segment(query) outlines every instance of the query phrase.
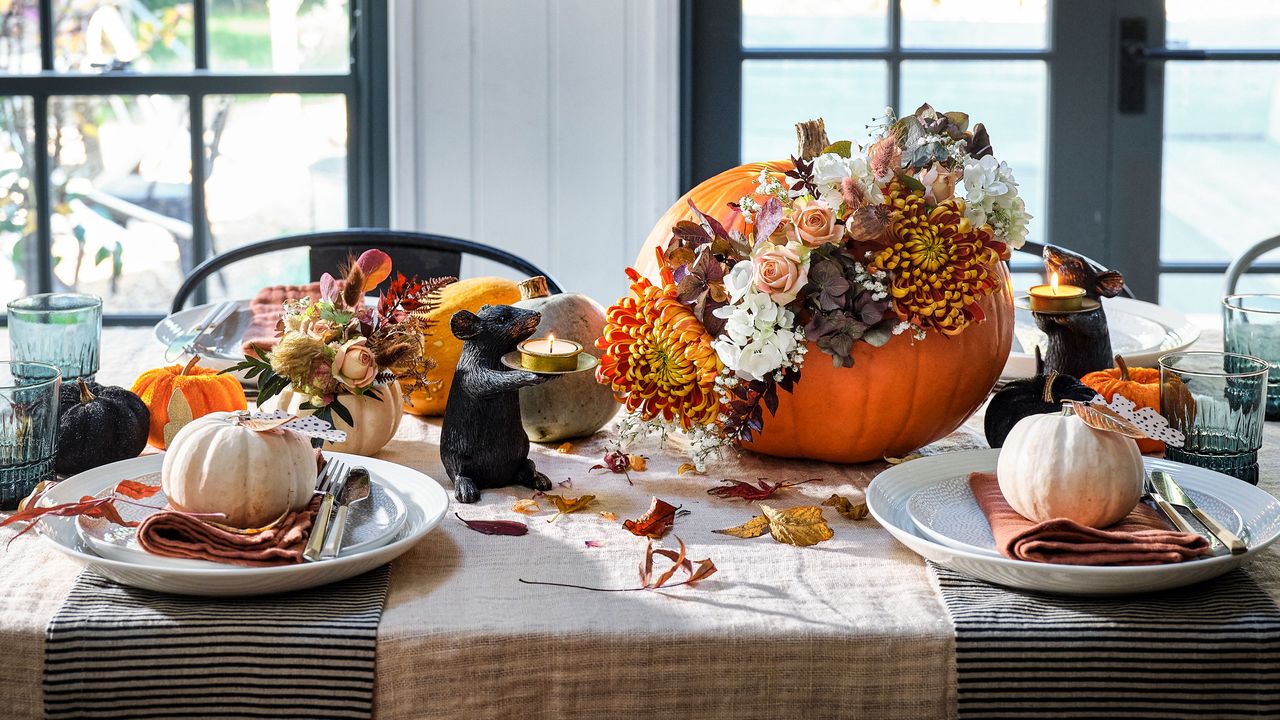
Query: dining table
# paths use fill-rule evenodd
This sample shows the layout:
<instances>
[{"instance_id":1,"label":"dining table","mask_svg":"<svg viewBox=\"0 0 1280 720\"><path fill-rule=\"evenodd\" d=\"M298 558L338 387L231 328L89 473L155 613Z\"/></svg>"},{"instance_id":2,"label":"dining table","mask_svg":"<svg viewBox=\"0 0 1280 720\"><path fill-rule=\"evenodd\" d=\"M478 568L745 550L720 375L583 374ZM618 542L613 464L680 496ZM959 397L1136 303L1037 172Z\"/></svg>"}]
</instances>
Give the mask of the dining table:
<instances>
[{"instance_id":1,"label":"dining table","mask_svg":"<svg viewBox=\"0 0 1280 720\"><path fill-rule=\"evenodd\" d=\"M817 504L835 494L860 503L866 487L888 464L841 465L728 451L701 473L682 471L688 451L679 439L645 442L629 451L646 456L645 469L622 474L596 468L618 438L609 428L588 438L533 446L532 459L565 496L595 495L591 509L554 518L550 511L528 517L513 513L513 503L532 494L524 487L487 490L475 505L452 504L444 522L391 565L389 591L377 633L374 717L387 719L536 717L865 718L948 718L957 716L956 631L927 563L869 518L854 520L824 508L835 537L814 547L794 547L768 538L742 539L712 532L744 523L760 510L752 503L707 494L724 480L806 482L785 489L768 501L782 506ZM0 676L6 717L41 717L45 630L82 568L32 532L0 549ZM648 541L619 527L621 520L641 517L655 496L682 508L664 548L683 540L692 559L710 558L719 571L694 587L613 592L526 583L521 580L610 589L638 588L638 568ZM100 383L129 386L143 370L163 363L150 329L109 327L102 330ZM421 471L453 493L440 459L441 418L405 415L395 438L376 456ZM1276 495L1280 482L1280 423L1267 423L1260 458L1260 488ZM928 454L986 447L980 412L949 436L921 450ZM1280 603L1280 559L1271 549L1246 568L1271 599ZM460 520L525 520L530 531L519 538L476 533ZM1220 348L1221 335L1210 330L1196 347ZM0 357L9 344L0 330ZM14 532L0 529L0 544Z\"/></svg>"}]
</instances>

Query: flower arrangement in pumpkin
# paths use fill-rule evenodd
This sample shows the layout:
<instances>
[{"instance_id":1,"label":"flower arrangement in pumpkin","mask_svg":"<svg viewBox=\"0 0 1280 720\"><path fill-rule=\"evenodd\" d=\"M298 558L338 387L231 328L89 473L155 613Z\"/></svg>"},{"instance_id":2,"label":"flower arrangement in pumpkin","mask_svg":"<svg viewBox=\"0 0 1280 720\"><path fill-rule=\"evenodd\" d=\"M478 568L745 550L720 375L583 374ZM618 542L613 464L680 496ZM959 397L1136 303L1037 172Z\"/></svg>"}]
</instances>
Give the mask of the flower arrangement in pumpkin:
<instances>
[{"instance_id":1,"label":"flower arrangement in pumpkin","mask_svg":"<svg viewBox=\"0 0 1280 720\"><path fill-rule=\"evenodd\" d=\"M625 441L641 434L682 430L691 435L694 463L700 470L720 445L748 439L763 428L763 410L776 411L779 388L790 392L813 345L839 367L851 367L856 342L880 348L898 334L922 341L930 333L953 337L985 319L980 303L1004 282L996 266L1025 241L1029 216L1010 168L994 157L986 129L959 112L939 113L927 104L899 120L888 109L863 147L847 141L828 143L820 120L798 126L805 147L784 174L764 165L750 194L731 204L733 223L722 223L689 201L692 219L677 223L664 249L658 249L659 276L655 283L628 268L632 292L608 310L597 380L612 387L629 412L621 427Z\"/></svg>"},{"instance_id":2,"label":"flower arrangement in pumpkin","mask_svg":"<svg viewBox=\"0 0 1280 720\"><path fill-rule=\"evenodd\" d=\"M304 298L284 303L284 314L277 328L279 342L268 354L256 348L256 355L223 372L242 370L259 382L259 405L288 387L311 397L301 408L315 411L315 416L331 422L333 414L354 426L350 412L342 405L341 397L356 395L382 399L376 386L394 381L403 381L406 394L422 389L428 396L439 387L424 376L436 365L424 352L422 334L434 324L427 316L437 305L439 292L455 278L435 278L423 281L397 274L374 308L364 303L365 295L391 276L391 260L384 251L372 249L346 264L341 281L326 272L321 278L319 299Z\"/></svg>"}]
</instances>

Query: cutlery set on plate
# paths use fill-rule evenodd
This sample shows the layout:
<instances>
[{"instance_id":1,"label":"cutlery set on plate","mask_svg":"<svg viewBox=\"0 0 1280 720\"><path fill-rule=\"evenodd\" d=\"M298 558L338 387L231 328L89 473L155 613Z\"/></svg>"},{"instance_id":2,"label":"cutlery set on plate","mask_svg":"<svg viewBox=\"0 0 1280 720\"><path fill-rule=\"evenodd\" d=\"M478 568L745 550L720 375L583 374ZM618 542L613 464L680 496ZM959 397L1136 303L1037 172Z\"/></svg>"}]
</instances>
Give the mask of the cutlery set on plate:
<instances>
[{"instance_id":1,"label":"cutlery set on plate","mask_svg":"<svg viewBox=\"0 0 1280 720\"><path fill-rule=\"evenodd\" d=\"M207 351L206 339L210 337L232 317L240 304L234 301L225 301L210 306L208 311L197 323L174 336L167 345L165 356L166 362L173 362L183 355L195 355Z\"/></svg>"},{"instance_id":2,"label":"cutlery set on plate","mask_svg":"<svg viewBox=\"0 0 1280 720\"><path fill-rule=\"evenodd\" d=\"M1248 548L1247 544L1211 516L1200 509L1181 486L1166 472L1158 470L1150 472L1144 479L1144 499L1151 501L1174 527L1183 532L1200 535L1209 540L1211 544L1225 547L1232 554L1246 553ZM1183 508L1203 525L1204 531L1198 529L1183 517L1178 508Z\"/></svg>"},{"instance_id":3,"label":"cutlery set on plate","mask_svg":"<svg viewBox=\"0 0 1280 720\"><path fill-rule=\"evenodd\" d=\"M366 500L370 494L370 475L363 467L348 468L343 460L331 459L326 463L317 480L316 493L324 495L303 555L308 562L337 557L341 551L345 533L348 514L351 506Z\"/></svg>"}]
</instances>

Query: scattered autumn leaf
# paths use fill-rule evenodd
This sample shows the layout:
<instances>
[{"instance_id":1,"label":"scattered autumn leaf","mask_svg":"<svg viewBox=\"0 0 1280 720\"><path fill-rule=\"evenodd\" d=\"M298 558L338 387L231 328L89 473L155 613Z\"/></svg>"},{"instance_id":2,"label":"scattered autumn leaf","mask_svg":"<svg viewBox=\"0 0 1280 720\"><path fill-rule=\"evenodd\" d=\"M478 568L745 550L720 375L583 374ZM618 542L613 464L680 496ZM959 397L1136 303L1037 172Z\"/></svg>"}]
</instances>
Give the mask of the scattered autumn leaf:
<instances>
[{"instance_id":1,"label":"scattered autumn leaf","mask_svg":"<svg viewBox=\"0 0 1280 720\"><path fill-rule=\"evenodd\" d=\"M528 580L521 578L517 581L524 584L570 588L598 592L629 592L673 588L687 585L692 586L714 574L718 570L710 559L692 560L687 557L687 549L682 540L677 537L678 551L654 548L652 540L648 543L645 554L640 566L640 586L624 588L600 588L567 583ZM655 554L671 561L671 566L654 578L654 558ZM680 572L685 573L685 580L673 583L669 582ZM589 547L594 541L586 541Z\"/></svg>"},{"instance_id":2,"label":"scattered autumn leaf","mask_svg":"<svg viewBox=\"0 0 1280 720\"><path fill-rule=\"evenodd\" d=\"M28 507L19 511L0 521L0 528L20 521L28 524L8 541L8 543L32 530L40 518L48 516L53 517L68 517L81 516L102 518L119 525L133 527L140 523L124 521L112 502L120 499L113 495L102 497L83 496L79 501L66 503L45 507Z\"/></svg>"},{"instance_id":3,"label":"scattered autumn leaf","mask_svg":"<svg viewBox=\"0 0 1280 720\"><path fill-rule=\"evenodd\" d=\"M139 482L135 480L125 480L116 485L114 492L119 495L136 500L149 498L161 491L162 485L152 485Z\"/></svg>"},{"instance_id":4,"label":"scattered autumn leaf","mask_svg":"<svg viewBox=\"0 0 1280 720\"><path fill-rule=\"evenodd\" d=\"M715 533L729 535L735 537L748 539L758 537L765 534L769 531L769 520L763 515L758 515L753 517L744 524L730 528L719 530L714 530Z\"/></svg>"},{"instance_id":5,"label":"scattered autumn leaf","mask_svg":"<svg viewBox=\"0 0 1280 720\"><path fill-rule=\"evenodd\" d=\"M629 484L633 484L629 476L628 470L632 467L632 456L615 449L606 452L603 457L603 464L597 464L592 466L588 472L603 469L616 474L624 474Z\"/></svg>"},{"instance_id":6,"label":"scattered autumn leaf","mask_svg":"<svg viewBox=\"0 0 1280 720\"><path fill-rule=\"evenodd\" d=\"M821 503L824 506L834 507L839 514L848 519L858 521L866 518L869 513L868 508L865 502L855 504L843 496L836 494L832 494L829 498Z\"/></svg>"},{"instance_id":7,"label":"scattered autumn leaf","mask_svg":"<svg viewBox=\"0 0 1280 720\"><path fill-rule=\"evenodd\" d=\"M884 460L891 465L897 465L916 459L923 457L922 453L914 452L900 458L884 456Z\"/></svg>"},{"instance_id":8,"label":"scattered autumn leaf","mask_svg":"<svg viewBox=\"0 0 1280 720\"><path fill-rule=\"evenodd\" d=\"M727 499L737 498L752 502L757 502L768 498L781 489L819 480L821 478L812 478L808 480L771 483L764 479L759 479L756 485L744 481L725 479L721 482L728 484L707 489L707 494Z\"/></svg>"},{"instance_id":9,"label":"scattered autumn leaf","mask_svg":"<svg viewBox=\"0 0 1280 720\"><path fill-rule=\"evenodd\" d=\"M647 456L631 454L627 456L630 468L638 472L642 472L647 470Z\"/></svg>"},{"instance_id":10,"label":"scattered autumn leaf","mask_svg":"<svg viewBox=\"0 0 1280 720\"><path fill-rule=\"evenodd\" d=\"M752 538L761 536L766 532L770 533L775 541L801 547L813 545L831 538L834 534L823 517L821 508L816 506L803 506L780 510L762 504L760 507L763 514L754 517L742 525L714 532L741 538Z\"/></svg>"},{"instance_id":11,"label":"scattered autumn leaf","mask_svg":"<svg viewBox=\"0 0 1280 720\"><path fill-rule=\"evenodd\" d=\"M635 535L658 539L664 536L672 526L679 508L668 503L656 497L653 497L649 509L639 518L635 520L626 520L623 524L625 528Z\"/></svg>"},{"instance_id":12,"label":"scattered autumn leaf","mask_svg":"<svg viewBox=\"0 0 1280 720\"><path fill-rule=\"evenodd\" d=\"M595 495L585 495L575 498L567 498L563 496L550 494L544 496L551 500L555 505L557 509L556 515L549 519L548 523L554 522L562 515L573 513L582 510L595 499Z\"/></svg>"},{"instance_id":13,"label":"scattered autumn leaf","mask_svg":"<svg viewBox=\"0 0 1280 720\"><path fill-rule=\"evenodd\" d=\"M699 474L695 465L691 463L682 463L677 469L677 474L682 475L689 472L692 472L696 474Z\"/></svg>"},{"instance_id":14,"label":"scattered autumn leaf","mask_svg":"<svg viewBox=\"0 0 1280 720\"><path fill-rule=\"evenodd\" d=\"M541 511L541 508L537 501L532 499L518 499L513 506L513 511L522 514L531 515Z\"/></svg>"},{"instance_id":15,"label":"scattered autumn leaf","mask_svg":"<svg viewBox=\"0 0 1280 720\"><path fill-rule=\"evenodd\" d=\"M613 522L617 522L617 515L610 511L602 511L598 514L604 519Z\"/></svg>"},{"instance_id":16,"label":"scattered autumn leaf","mask_svg":"<svg viewBox=\"0 0 1280 720\"><path fill-rule=\"evenodd\" d=\"M564 442L556 448L556 452L563 454L567 454L573 451L574 447L572 442Z\"/></svg>"},{"instance_id":17,"label":"scattered autumn leaf","mask_svg":"<svg viewBox=\"0 0 1280 720\"><path fill-rule=\"evenodd\" d=\"M455 512L455 516L469 528L474 531L488 535L511 536L522 536L528 534L528 526L522 522L502 520L466 520Z\"/></svg>"}]
</instances>

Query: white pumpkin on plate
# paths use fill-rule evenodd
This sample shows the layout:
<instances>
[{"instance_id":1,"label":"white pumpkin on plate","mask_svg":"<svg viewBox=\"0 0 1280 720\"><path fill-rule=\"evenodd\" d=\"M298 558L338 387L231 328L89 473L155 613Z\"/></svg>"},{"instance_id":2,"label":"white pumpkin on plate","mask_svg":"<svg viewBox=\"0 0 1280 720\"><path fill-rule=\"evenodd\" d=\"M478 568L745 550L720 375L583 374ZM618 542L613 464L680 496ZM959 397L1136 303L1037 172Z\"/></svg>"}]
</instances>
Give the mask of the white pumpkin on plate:
<instances>
[{"instance_id":1,"label":"white pumpkin on plate","mask_svg":"<svg viewBox=\"0 0 1280 720\"><path fill-rule=\"evenodd\" d=\"M354 428L334 413L331 421L334 428L347 433L347 439L341 443L326 442L323 449L372 457L396 435L403 415L403 396L399 382L373 384L381 399L359 395L341 395L339 400L351 415L354 422ZM291 414L303 416L314 414L315 410L302 408L312 397L287 388L260 405L260 409L266 411L283 410Z\"/></svg>"},{"instance_id":2,"label":"white pumpkin on plate","mask_svg":"<svg viewBox=\"0 0 1280 720\"><path fill-rule=\"evenodd\" d=\"M1135 507L1143 491L1144 471L1142 457L1134 441L1118 433L1099 430L1089 426L1068 407L1061 413L1034 415L1022 419L1011 430L1001 450L997 464L997 477L1001 491L1013 509L1028 519L1037 522L1058 518L1066 518L1090 527L1106 527L1122 519Z\"/></svg>"},{"instance_id":3,"label":"white pumpkin on plate","mask_svg":"<svg viewBox=\"0 0 1280 720\"><path fill-rule=\"evenodd\" d=\"M304 508L313 496L317 471L315 454L307 437L283 428L260 432L243 425L239 412L214 412L197 419L183 427L173 438L162 464L162 486L170 504L176 509L194 513L222 513L225 524L242 528L263 527L287 512Z\"/></svg>"}]
</instances>

